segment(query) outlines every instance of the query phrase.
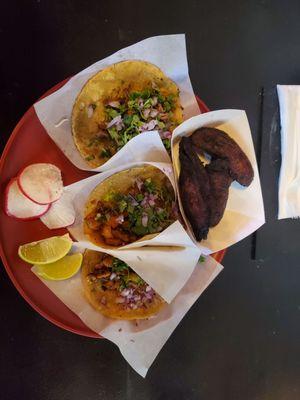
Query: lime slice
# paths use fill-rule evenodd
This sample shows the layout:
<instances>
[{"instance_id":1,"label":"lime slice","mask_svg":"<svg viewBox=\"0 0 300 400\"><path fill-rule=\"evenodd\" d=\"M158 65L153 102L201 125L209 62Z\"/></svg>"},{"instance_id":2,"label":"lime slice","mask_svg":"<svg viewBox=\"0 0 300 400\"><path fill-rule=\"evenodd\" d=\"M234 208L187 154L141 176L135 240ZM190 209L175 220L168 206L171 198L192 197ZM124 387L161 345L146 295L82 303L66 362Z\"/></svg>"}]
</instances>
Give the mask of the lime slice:
<instances>
[{"instance_id":1,"label":"lime slice","mask_svg":"<svg viewBox=\"0 0 300 400\"><path fill-rule=\"evenodd\" d=\"M52 263L37 266L36 273L41 277L48 280L64 280L70 278L76 274L80 269L83 257L81 253L77 253L72 255L68 255L57 261Z\"/></svg>"},{"instance_id":2,"label":"lime slice","mask_svg":"<svg viewBox=\"0 0 300 400\"><path fill-rule=\"evenodd\" d=\"M70 250L72 246L72 241L68 234L61 236L56 236L46 239L26 244L20 246L18 250L18 254L20 258L27 262L31 264L38 264L38 265L51 263L56 261L60 259L66 255Z\"/></svg>"}]
</instances>

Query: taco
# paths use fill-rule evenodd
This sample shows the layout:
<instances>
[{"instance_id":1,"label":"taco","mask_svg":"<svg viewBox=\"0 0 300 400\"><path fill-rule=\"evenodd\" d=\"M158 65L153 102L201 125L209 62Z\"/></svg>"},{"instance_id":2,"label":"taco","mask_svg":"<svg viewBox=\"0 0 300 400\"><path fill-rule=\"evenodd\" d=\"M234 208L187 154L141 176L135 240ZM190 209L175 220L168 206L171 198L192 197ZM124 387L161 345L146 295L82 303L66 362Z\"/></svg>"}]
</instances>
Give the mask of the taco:
<instances>
[{"instance_id":1,"label":"taco","mask_svg":"<svg viewBox=\"0 0 300 400\"><path fill-rule=\"evenodd\" d=\"M98 311L105 316L111 318L127 320L148 318L158 313L160 309L164 306L165 301L124 262L110 255L103 253L90 250L86 250L84 254L81 274L85 296L91 305Z\"/></svg>"},{"instance_id":2,"label":"taco","mask_svg":"<svg viewBox=\"0 0 300 400\"><path fill-rule=\"evenodd\" d=\"M169 179L162 171L155 167L150 165L131 168L112 175L96 186L89 196L84 211L84 232L91 242L102 247L107 248L119 247L133 242L142 238L146 235L156 234L162 231L177 219L174 190Z\"/></svg>"},{"instance_id":3,"label":"taco","mask_svg":"<svg viewBox=\"0 0 300 400\"><path fill-rule=\"evenodd\" d=\"M72 133L75 144L80 154L91 167L98 167L106 162L132 138L145 131L158 130L167 149L170 149L170 137L175 127L182 122L182 110L179 99L179 90L175 83L166 76L159 68L152 64L144 61L129 60L114 64L97 73L84 85L75 102L72 113Z\"/></svg>"}]
</instances>

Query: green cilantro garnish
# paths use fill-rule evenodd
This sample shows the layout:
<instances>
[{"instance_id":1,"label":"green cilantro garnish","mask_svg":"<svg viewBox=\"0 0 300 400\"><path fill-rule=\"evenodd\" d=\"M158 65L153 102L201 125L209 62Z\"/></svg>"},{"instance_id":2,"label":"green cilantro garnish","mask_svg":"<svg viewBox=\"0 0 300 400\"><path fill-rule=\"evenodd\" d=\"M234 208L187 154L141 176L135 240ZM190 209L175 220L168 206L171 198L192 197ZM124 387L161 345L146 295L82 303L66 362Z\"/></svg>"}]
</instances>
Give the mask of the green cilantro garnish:
<instances>
[{"instance_id":1,"label":"green cilantro garnish","mask_svg":"<svg viewBox=\"0 0 300 400\"><path fill-rule=\"evenodd\" d=\"M102 157L108 158L111 157L111 154L109 149L103 148L100 154L101 158Z\"/></svg>"},{"instance_id":2,"label":"green cilantro garnish","mask_svg":"<svg viewBox=\"0 0 300 400\"><path fill-rule=\"evenodd\" d=\"M127 205L127 204L126 200L123 199L119 201L118 204L119 211L122 212L126 209Z\"/></svg>"},{"instance_id":3,"label":"green cilantro garnish","mask_svg":"<svg viewBox=\"0 0 300 400\"><path fill-rule=\"evenodd\" d=\"M198 262L202 263L205 262L206 259L205 256L201 255Z\"/></svg>"},{"instance_id":4,"label":"green cilantro garnish","mask_svg":"<svg viewBox=\"0 0 300 400\"><path fill-rule=\"evenodd\" d=\"M86 157L85 158L86 161L90 161L96 158L95 157L94 155L90 155Z\"/></svg>"},{"instance_id":5,"label":"green cilantro garnish","mask_svg":"<svg viewBox=\"0 0 300 400\"><path fill-rule=\"evenodd\" d=\"M124 262L123 261L116 258L114 258L112 266L112 272L118 273L123 272L128 272L128 271L130 267Z\"/></svg>"},{"instance_id":6,"label":"green cilantro garnish","mask_svg":"<svg viewBox=\"0 0 300 400\"><path fill-rule=\"evenodd\" d=\"M105 106L106 117L108 122L112 121L115 117L120 116L122 124L118 124L118 129L114 126L107 129L110 136L117 146L117 150L121 149L128 141L143 131L143 125L152 120L151 113L145 114L145 110L151 108L158 111L157 115L154 117L157 121L158 130L169 130L171 125L176 126L176 121L171 121L173 117L172 111L174 110L175 106L176 95L163 96L157 89L146 89L142 91L129 93L129 100L120 100L118 106L110 106L109 104ZM160 113L169 113L168 115L169 121L160 121ZM170 150L170 145L168 141L164 141L168 150Z\"/></svg>"},{"instance_id":7,"label":"green cilantro garnish","mask_svg":"<svg viewBox=\"0 0 300 400\"><path fill-rule=\"evenodd\" d=\"M169 139L164 139L162 140L166 149L166 150L170 150L171 148L171 140Z\"/></svg>"},{"instance_id":8,"label":"green cilantro garnish","mask_svg":"<svg viewBox=\"0 0 300 400\"><path fill-rule=\"evenodd\" d=\"M147 178L144 183L145 188L149 193L153 193L156 189L156 187L152 180L150 179L152 178Z\"/></svg>"}]
</instances>

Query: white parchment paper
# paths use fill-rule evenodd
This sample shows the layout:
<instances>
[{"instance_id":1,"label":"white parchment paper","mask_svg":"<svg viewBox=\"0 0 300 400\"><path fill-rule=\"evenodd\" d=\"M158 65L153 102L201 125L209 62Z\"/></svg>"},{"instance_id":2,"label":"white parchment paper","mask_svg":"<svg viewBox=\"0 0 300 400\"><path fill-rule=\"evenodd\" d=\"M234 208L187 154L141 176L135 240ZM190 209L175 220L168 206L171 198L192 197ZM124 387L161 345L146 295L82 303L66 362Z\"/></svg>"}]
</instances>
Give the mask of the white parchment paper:
<instances>
[{"instance_id":1,"label":"white parchment paper","mask_svg":"<svg viewBox=\"0 0 300 400\"><path fill-rule=\"evenodd\" d=\"M176 221L159 234L149 235L136 242L130 244L116 249L108 249L92 244L86 237L83 231L84 210L87 199L92 190L101 182L110 176L118 172L135 166L148 165L152 165L158 168L168 176L175 190L175 185L172 166L171 164L159 163L137 163L125 165L119 168L98 174L77 182L64 188L64 195L57 201L69 207L74 207L76 216L74 224L68 228L69 232L79 243L83 248L87 248L98 251L103 251L116 257L122 259L158 292L167 302L171 302L187 281L192 273L197 262L201 254L201 251L193 242L179 221ZM66 210L63 206L61 210Z\"/></svg>"},{"instance_id":2,"label":"white parchment paper","mask_svg":"<svg viewBox=\"0 0 300 400\"><path fill-rule=\"evenodd\" d=\"M249 187L244 187L234 181L230 187L228 200L224 215L220 222L216 227L210 228L207 239L197 243L204 254L209 254L226 248L241 240L255 231L265 222L264 208L259 175L251 133L247 117L245 112L241 110L218 110L193 117L183 123L174 130L172 138L172 154L175 177L177 182L180 170L179 155L179 144L181 137L190 135L198 128L205 126L215 127L223 130L239 144L248 157L254 169L254 177L253 181ZM181 211L189 230L191 237L194 237L192 230L184 214L181 201L179 201Z\"/></svg>"},{"instance_id":3,"label":"white parchment paper","mask_svg":"<svg viewBox=\"0 0 300 400\"><path fill-rule=\"evenodd\" d=\"M74 102L80 91L89 78L99 71L114 63L126 60L142 60L150 62L161 68L163 72L177 84L180 90L180 100L184 110L184 120L200 113L188 73L185 38L184 34L172 35L158 36L149 38L123 49L104 59L95 63L74 76L61 88L52 94L41 100L34 105L36 113L42 124L51 138L75 166L83 170L104 171L126 163L140 161L167 162L165 152L161 152L163 146L160 140L153 141L146 137L147 133L143 136L139 135L124 146L123 151L119 152L108 161L100 167L92 169L79 154L72 138L71 127L71 114ZM149 153L148 145L152 146Z\"/></svg>"},{"instance_id":4,"label":"white parchment paper","mask_svg":"<svg viewBox=\"0 0 300 400\"><path fill-rule=\"evenodd\" d=\"M70 309L92 330L116 344L119 348L121 353L134 370L142 376L145 377L148 370L161 349L177 326L193 304L219 273L223 267L211 257L207 257L205 262L198 263L193 273L184 287L177 295L171 304L166 305L156 317L147 320L131 321L119 321L104 317L91 306L85 299L83 292L80 273L68 280L64 281L48 281L41 278L37 275L50 290ZM36 274L36 267L32 267L32 271ZM72 250L76 251L76 247Z\"/></svg>"}]
</instances>

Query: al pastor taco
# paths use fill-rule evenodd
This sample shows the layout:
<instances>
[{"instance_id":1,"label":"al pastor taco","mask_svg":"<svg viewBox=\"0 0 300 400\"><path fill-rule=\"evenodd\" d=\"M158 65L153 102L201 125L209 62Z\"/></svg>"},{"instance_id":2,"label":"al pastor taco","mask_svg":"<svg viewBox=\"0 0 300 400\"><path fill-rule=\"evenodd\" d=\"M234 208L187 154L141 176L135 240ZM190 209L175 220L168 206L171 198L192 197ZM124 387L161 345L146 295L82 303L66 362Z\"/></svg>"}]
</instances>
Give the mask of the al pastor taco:
<instances>
[{"instance_id":1,"label":"al pastor taco","mask_svg":"<svg viewBox=\"0 0 300 400\"><path fill-rule=\"evenodd\" d=\"M111 318L127 320L148 318L158 313L165 303L163 299L124 262L110 255L90 250L86 250L84 254L82 268L82 279L85 296L91 305L98 311L105 316Z\"/></svg>"},{"instance_id":2,"label":"al pastor taco","mask_svg":"<svg viewBox=\"0 0 300 400\"><path fill-rule=\"evenodd\" d=\"M152 235L161 232L177 219L174 188L168 178L159 168L149 165L138 167L134 167L115 174L106 179L97 186L95 188L88 197L84 213L84 232L90 241L104 248L114 248L123 246L136 241L147 235Z\"/></svg>"}]
</instances>

